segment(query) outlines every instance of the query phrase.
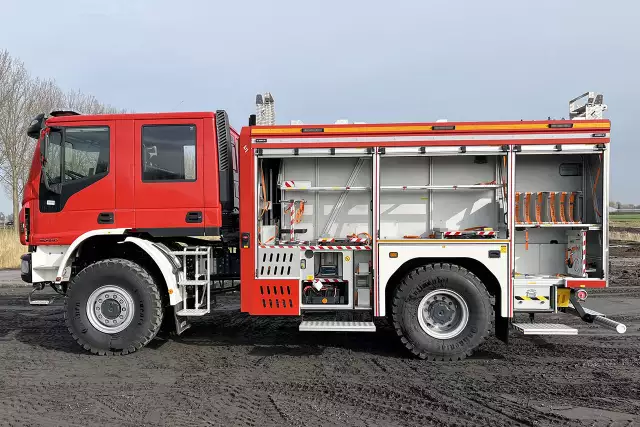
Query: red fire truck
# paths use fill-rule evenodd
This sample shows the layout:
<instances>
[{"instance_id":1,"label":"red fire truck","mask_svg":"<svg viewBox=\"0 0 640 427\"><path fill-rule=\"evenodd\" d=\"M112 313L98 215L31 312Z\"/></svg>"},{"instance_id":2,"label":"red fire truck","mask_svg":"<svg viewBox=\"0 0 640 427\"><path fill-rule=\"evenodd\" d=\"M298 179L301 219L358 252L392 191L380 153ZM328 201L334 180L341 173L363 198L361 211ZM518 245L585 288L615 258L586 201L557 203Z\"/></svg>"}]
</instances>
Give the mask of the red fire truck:
<instances>
[{"instance_id":1,"label":"red fire truck","mask_svg":"<svg viewBox=\"0 0 640 427\"><path fill-rule=\"evenodd\" d=\"M189 326L189 319L210 313L213 295L240 290L241 310L251 315L300 317L299 331L374 332L378 322L389 321L408 350L420 358L456 360L471 354L491 333L506 341L512 328L523 334L577 334L577 328L541 321L545 314L567 312L623 334L625 326L582 306L588 289L608 286L608 193L610 121L602 119L602 95L589 93L570 103L570 120L256 126L254 115L239 134L232 129L225 111L202 113L131 114L88 116L62 110L37 116L29 126L29 136L38 140L20 214L21 239L30 252L22 257L22 278L38 291L49 285L64 297L67 328L82 347L96 354L128 354L152 341L165 319L180 334ZM30 296L32 305L51 302Z\"/></svg>"}]
</instances>

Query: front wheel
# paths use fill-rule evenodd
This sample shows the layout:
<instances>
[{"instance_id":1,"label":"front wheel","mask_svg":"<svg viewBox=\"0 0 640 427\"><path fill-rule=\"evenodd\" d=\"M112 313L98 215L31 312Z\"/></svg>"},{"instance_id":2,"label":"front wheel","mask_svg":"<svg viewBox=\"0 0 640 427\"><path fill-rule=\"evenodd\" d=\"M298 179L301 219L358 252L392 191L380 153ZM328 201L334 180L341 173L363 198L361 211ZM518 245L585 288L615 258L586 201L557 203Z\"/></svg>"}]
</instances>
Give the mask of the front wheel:
<instances>
[{"instance_id":1,"label":"front wheel","mask_svg":"<svg viewBox=\"0 0 640 427\"><path fill-rule=\"evenodd\" d=\"M438 263L423 266L413 271L406 276L395 291L392 315L393 324L404 345L414 354L420 358L434 360L460 360L470 355L486 339L490 332L493 313L490 297L483 283L471 272L456 265Z\"/></svg>"},{"instance_id":2,"label":"front wheel","mask_svg":"<svg viewBox=\"0 0 640 427\"><path fill-rule=\"evenodd\" d=\"M128 354L140 349L155 337L160 327L163 317L162 299L154 281L147 271L134 262L123 259L108 259L89 265L70 281L65 306L65 317L67 326L76 341L84 348L96 354Z\"/></svg>"}]
</instances>

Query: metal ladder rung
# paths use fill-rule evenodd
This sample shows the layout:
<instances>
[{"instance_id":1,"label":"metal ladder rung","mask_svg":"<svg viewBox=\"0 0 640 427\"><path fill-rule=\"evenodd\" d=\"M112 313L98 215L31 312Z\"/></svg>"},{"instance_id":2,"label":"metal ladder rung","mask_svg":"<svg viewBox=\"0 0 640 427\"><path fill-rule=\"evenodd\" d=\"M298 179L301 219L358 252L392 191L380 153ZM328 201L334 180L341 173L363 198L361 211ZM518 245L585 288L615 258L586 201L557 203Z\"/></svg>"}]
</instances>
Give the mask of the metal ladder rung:
<instances>
[{"instance_id":1,"label":"metal ladder rung","mask_svg":"<svg viewBox=\"0 0 640 427\"><path fill-rule=\"evenodd\" d=\"M374 322L354 321L302 321L299 326L299 331L320 331L343 332L375 332L376 328Z\"/></svg>"},{"instance_id":2,"label":"metal ladder rung","mask_svg":"<svg viewBox=\"0 0 640 427\"><path fill-rule=\"evenodd\" d=\"M532 323L512 323L513 328L525 335L578 335L578 330L563 324Z\"/></svg>"},{"instance_id":3,"label":"metal ladder rung","mask_svg":"<svg viewBox=\"0 0 640 427\"><path fill-rule=\"evenodd\" d=\"M177 314L179 316L202 316L209 313L209 310L205 308L200 308L198 309L183 309L178 311Z\"/></svg>"}]
</instances>

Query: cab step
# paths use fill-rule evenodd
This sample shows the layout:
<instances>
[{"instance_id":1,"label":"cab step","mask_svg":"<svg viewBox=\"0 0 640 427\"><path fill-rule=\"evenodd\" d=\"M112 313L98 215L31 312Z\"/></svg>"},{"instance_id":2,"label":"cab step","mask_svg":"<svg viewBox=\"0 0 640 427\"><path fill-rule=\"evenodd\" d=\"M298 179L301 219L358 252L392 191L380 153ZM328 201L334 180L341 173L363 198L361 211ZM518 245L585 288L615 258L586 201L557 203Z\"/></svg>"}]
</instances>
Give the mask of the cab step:
<instances>
[{"instance_id":1,"label":"cab step","mask_svg":"<svg viewBox=\"0 0 640 427\"><path fill-rule=\"evenodd\" d=\"M342 332L376 332L376 327L373 322L359 321L302 321L299 326L299 331L319 331Z\"/></svg>"},{"instance_id":2,"label":"cab step","mask_svg":"<svg viewBox=\"0 0 640 427\"><path fill-rule=\"evenodd\" d=\"M512 325L514 329L525 335L578 335L578 329L562 324L534 323L513 323Z\"/></svg>"},{"instance_id":3,"label":"cab step","mask_svg":"<svg viewBox=\"0 0 640 427\"><path fill-rule=\"evenodd\" d=\"M205 308L198 308L196 309L183 309L179 310L176 314L179 316L202 316L209 313L210 310Z\"/></svg>"}]
</instances>

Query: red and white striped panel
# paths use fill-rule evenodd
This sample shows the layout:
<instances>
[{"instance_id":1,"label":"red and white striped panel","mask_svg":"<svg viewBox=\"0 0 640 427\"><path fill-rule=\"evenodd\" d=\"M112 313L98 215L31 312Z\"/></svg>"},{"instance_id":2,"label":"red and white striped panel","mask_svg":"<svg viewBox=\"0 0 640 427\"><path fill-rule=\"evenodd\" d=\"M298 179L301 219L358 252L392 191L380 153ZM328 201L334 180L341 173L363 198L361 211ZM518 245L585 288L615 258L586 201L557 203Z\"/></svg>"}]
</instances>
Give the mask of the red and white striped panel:
<instances>
[{"instance_id":1,"label":"red and white striped panel","mask_svg":"<svg viewBox=\"0 0 640 427\"><path fill-rule=\"evenodd\" d=\"M354 238L349 238L349 242L352 243L368 243L368 239L364 238L352 237Z\"/></svg>"},{"instance_id":2,"label":"red and white striped panel","mask_svg":"<svg viewBox=\"0 0 640 427\"><path fill-rule=\"evenodd\" d=\"M363 251L370 250L373 248L369 245L363 246L303 246L281 245L269 245L271 246L264 245L260 245L259 248L264 249L292 249L297 248L301 250L346 250Z\"/></svg>"},{"instance_id":3,"label":"red and white striped panel","mask_svg":"<svg viewBox=\"0 0 640 427\"><path fill-rule=\"evenodd\" d=\"M299 248L302 250L353 250L357 251L366 250L371 250L371 246L365 246L300 246Z\"/></svg>"},{"instance_id":4,"label":"red and white striped panel","mask_svg":"<svg viewBox=\"0 0 640 427\"><path fill-rule=\"evenodd\" d=\"M458 236L472 234L480 236L493 236L497 233L494 231L448 231L443 233L445 237L450 236Z\"/></svg>"},{"instance_id":5,"label":"red and white striped panel","mask_svg":"<svg viewBox=\"0 0 640 427\"><path fill-rule=\"evenodd\" d=\"M335 238L320 238L319 237L318 242L335 242Z\"/></svg>"},{"instance_id":6,"label":"red and white striped panel","mask_svg":"<svg viewBox=\"0 0 640 427\"><path fill-rule=\"evenodd\" d=\"M322 278L320 279L314 279L314 282L319 283L339 283L345 281L341 279L329 278Z\"/></svg>"},{"instance_id":7,"label":"red and white striped panel","mask_svg":"<svg viewBox=\"0 0 640 427\"><path fill-rule=\"evenodd\" d=\"M284 181L283 186L283 187L288 188L295 188L295 182L293 181Z\"/></svg>"}]
</instances>

